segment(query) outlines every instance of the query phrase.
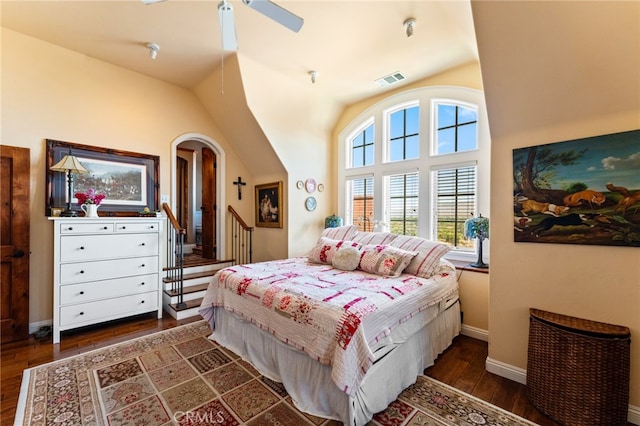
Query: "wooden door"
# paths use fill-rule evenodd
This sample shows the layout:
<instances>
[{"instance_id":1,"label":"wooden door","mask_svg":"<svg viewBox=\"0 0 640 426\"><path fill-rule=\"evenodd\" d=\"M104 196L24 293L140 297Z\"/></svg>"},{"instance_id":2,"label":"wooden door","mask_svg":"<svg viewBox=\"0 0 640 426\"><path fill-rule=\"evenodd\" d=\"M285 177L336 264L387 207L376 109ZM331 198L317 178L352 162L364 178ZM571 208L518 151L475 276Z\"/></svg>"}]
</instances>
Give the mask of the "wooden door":
<instances>
[{"instance_id":1,"label":"wooden door","mask_svg":"<svg viewBox=\"0 0 640 426\"><path fill-rule=\"evenodd\" d=\"M202 256L211 259L216 259L216 241L215 239L216 231L216 157L214 151L203 146L202 151L202 245Z\"/></svg>"},{"instance_id":2,"label":"wooden door","mask_svg":"<svg viewBox=\"0 0 640 426\"><path fill-rule=\"evenodd\" d=\"M176 159L176 175L177 193L176 218L181 227L187 229L188 238L186 242L193 242L194 238L189 231L191 228L191 222L189 212L189 200L190 186L188 168L188 162L184 158L178 157Z\"/></svg>"},{"instance_id":3,"label":"wooden door","mask_svg":"<svg viewBox=\"0 0 640 426\"><path fill-rule=\"evenodd\" d=\"M29 282L30 186L30 149L0 145L0 284L0 339L2 343L25 339L29 337Z\"/></svg>"}]
</instances>

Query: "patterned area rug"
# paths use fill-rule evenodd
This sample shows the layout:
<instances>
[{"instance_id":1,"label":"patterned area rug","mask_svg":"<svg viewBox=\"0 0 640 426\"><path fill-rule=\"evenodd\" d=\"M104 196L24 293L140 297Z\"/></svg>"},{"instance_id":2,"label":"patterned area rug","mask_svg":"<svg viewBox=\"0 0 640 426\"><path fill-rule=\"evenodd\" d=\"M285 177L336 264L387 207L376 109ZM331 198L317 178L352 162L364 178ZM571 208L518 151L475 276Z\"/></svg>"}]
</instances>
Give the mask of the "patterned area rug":
<instances>
[{"instance_id":1,"label":"patterned area rug","mask_svg":"<svg viewBox=\"0 0 640 426\"><path fill-rule=\"evenodd\" d=\"M144 425L276 425L338 425L338 422L308 415L296 409L283 386L262 376L250 364L207 338L211 331L204 320L25 370L15 425L51 425L97 426ZM408 388L383 412L377 414L369 425L423 425L532 425L534 424L425 376L420 376L416 383Z\"/></svg>"}]
</instances>

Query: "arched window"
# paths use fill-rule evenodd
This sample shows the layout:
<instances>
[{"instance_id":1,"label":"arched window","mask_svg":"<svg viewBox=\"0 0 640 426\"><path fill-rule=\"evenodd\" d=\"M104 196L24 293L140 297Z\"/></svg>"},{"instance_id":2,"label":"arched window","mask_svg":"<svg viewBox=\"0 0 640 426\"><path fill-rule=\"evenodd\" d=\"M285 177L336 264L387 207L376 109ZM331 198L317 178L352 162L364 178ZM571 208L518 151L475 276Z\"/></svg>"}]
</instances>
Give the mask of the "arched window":
<instances>
[{"instance_id":1,"label":"arched window","mask_svg":"<svg viewBox=\"0 0 640 426\"><path fill-rule=\"evenodd\" d=\"M473 256L475 241L467 240L463 234L463 223L471 214L489 216L489 185L490 139L482 91L458 87L426 87L393 95L365 111L341 132L339 158L339 209L348 224L358 224L362 231L385 230L399 234L418 236L442 242L452 247L451 257Z\"/></svg>"}]
</instances>

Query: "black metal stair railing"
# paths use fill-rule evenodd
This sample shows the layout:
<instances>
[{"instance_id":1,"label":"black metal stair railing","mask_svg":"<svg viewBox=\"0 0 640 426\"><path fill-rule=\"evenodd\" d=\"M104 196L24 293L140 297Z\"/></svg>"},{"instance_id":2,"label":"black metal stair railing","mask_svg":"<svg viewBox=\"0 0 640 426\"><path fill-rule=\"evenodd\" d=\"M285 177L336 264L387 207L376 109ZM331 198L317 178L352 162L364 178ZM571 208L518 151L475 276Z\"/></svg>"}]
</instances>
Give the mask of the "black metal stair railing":
<instances>
[{"instance_id":1,"label":"black metal stair railing","mask_svg":"<svg viewBox=\"0 0 640 426\"><path fill-rule=\"evenodd\" d=\"M185 238L187 231L178 222L168 204L164 203L162 207L167 217L167 231L166 268L165 266L166 275L163 281L166 283L171 283L171 293L178 296L178 301L175 306L176 310L187 309L187 304L184 300L184 275L185 255L184 250ZM229 229L232 235L231 242L232 262L234 265L252 263L252 241L253 227L249 227L233 208L230 205L228 208L230 220Z\"/></svg>"},{"instance_id":2,"label":"black metal stair railing","mask_svg":"<svg viewBox=\"0 0 640 426\"><path fill-rule=\"evenodd\" d=\"M167 216L167 227L166 274L165 281L171 282L171 289L173 293L178 295L178 301L176 305L176 309L183 309L187 307L184 301L184 240L186 233L186 229L181 227L167 203L163 203L163 209Z\"/></svg>"}]
</instances>

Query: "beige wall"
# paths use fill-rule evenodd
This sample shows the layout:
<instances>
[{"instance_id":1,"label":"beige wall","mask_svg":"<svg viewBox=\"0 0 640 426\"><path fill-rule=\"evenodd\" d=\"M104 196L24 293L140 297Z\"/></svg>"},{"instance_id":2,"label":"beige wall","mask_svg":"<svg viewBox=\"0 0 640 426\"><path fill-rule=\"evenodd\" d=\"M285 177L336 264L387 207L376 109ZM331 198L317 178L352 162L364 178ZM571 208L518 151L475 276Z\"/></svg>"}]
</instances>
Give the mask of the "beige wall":
<instances>
[{"instance_id":1,"label":"beige wall","mask_svg":"<svg viewBox=\"0 0 640 426\"><path fill-rule=\"evenodd\" d=\"M461 310L463 314L463 333L483 340L487 340L489 331L489 314L488 309L489 303L490 281L490 273L476 272L469 270L459 270L459 290L461 305Z\"/></svg>"},{"instance_id":2,"label":"beige wall","mask_svg":"<svg viewBox=\"0 0 640 426\"><path fill-rule=\"evenodd\" d=\"M520 369L526 369L528 337L528 309L532 307L603 322L624 325L631 329L631 405L635 406L636 420L640 420L640 249L631 247L514 243L512 225L512 149L611 133L640 128L640 2L523 2L473 1L472 5L492 139L492 164L505 166L492 168L491 239L491 287L489 313L489 359Z\"/></svg>"},{"instance_id":3,"label":"beige wall","mask_svg":"<svg viewBox=\"0 0 640 426\"><path fill-rule=\"evenodd\" d=\"M226 191L229 203L233 204L235 191L232 181L239 175L250 176L195 95L191 92L8 30L2 28L1 101L1 144L31 148L31 197L30 324L52 319L52 226L45 216L45 138L151 154L160 156L160 193L170 195L171 142L184 133L196 133L205 135L219 143L226 151Z\"/></svg>"}]
</instances>

